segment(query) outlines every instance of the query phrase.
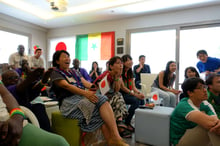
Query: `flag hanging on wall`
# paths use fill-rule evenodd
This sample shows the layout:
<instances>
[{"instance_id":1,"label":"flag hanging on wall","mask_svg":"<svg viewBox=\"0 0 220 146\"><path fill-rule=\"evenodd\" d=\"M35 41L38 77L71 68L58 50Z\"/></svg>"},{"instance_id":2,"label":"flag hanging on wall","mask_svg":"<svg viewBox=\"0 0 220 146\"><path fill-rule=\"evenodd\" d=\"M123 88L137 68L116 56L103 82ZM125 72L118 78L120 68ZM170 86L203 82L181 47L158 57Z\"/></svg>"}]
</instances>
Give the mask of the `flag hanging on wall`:
<instances>
[{"instance_id":1,"label":"flag hanging on wall","mask_svg":"<svg viewBox=\"0 0 220 146\"><path fill-rule=\"evenodd\" d=\"M89 59L99 60L97 59L103 60L107 60L114 56L115 54L115 32L104 32L102 33L96 33L84 35L77 35L76 39L75 52L75 58L77 58L80 60L85 61Z\"/></svg>"}]
</instances>

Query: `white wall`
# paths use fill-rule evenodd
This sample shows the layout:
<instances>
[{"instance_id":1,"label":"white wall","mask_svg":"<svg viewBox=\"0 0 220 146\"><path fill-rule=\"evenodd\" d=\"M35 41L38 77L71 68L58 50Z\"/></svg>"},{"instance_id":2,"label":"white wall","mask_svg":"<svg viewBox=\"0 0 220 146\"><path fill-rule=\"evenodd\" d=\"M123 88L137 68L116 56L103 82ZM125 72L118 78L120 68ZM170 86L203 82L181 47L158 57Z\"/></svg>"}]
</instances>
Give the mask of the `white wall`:
<instances>
[{"instance_id":1,"label":"white wall","mask_svg":"<svg viewBox=\"0 0 220 146\"><path fill-rule=\"evenodd\" d=\"M2 14L0 14L0 29L4 31L9 31L13 33L18 33L30 36L31 37L30 44L29 48L31 48L31 53L32 55L34 50L33 47L35 45L39 45L42 49L43 47L43 52L46 52L47 46L47 29L43 28L33 24L22 21L19 20L12 17L7 16ZM14 49L15 53L17 50L17 48L12 48L10 49ZM8 43L14 43L9 41L11 40L8 40ZM44 59L45 58L45 54L43 54ZM29 49L27 48L26 48L24 49Z\"/></svg>"},{"instance_id":2,"label":"white wall","mask_svg":"<svg viewBox=\"0 0 220 146\"><path fill-rule=\"evenodd\" d=\"M8 30L21 33L30 35L32 39L31 38L30 46L31 48L36 44L45 49L44 53L48 52L46 49L48 46L47 41L51 38L71 36L79 34L84 34L100 32L115 31L116 38L126 38L126 31L132 29L143 28L158 27L172 25L184 25L193 23L216 22L220 22L220 4L216 5L196 8L174 11L174 10L167 12L152 13L152 14L134 17L97 23L81 25L54 29L48 30L39 26L22 21L16 19L2 14L0 14L0 29L4 30ZM47 54L43 54L44 58Z\"/></svg>"},{"instance_id":3,"label":"white wall","mask_svg":"<svg viewBox=\"0 0 220 146\"><path fill-rule=\"evenodd\" d=\"M175 25L184 25L194 23L200 23L217 21L220 22L220 4L217 5L195 8L180 10L176 11L174 10L167 12L163 12L135 17L118 20L104 22L98 23L88 24L76 26L66 27L64 28L52 29L48 31L48 38L54 38L58 37L71 36L79 34L84 34L100 32L115 31L116 39L119 38L126 38L126 30L140 28L158 27L162 26Z\"/></svg>"}]
</instances>

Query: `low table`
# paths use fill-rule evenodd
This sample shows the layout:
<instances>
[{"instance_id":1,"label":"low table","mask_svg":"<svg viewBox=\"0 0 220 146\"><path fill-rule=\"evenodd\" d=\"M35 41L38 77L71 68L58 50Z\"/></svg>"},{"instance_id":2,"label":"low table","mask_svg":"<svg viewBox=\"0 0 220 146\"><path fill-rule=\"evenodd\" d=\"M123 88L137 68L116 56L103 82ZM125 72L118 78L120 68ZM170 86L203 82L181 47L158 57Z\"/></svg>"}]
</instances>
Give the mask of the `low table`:
<instances>
[{"instance_id":1,"label":"low table","mask_svg":"<svg viewBox=\"0 0 220 146\"><path fill-rule=\"evenodd\" d=\"M170 121L170 117L174 109L175 108L159 106L156 106L152 109L139 109L141 108L136 109L135 114L135 141L147 144L159 146L169 146L170 144L169 139Z\"/></svg>"}]
</instances>

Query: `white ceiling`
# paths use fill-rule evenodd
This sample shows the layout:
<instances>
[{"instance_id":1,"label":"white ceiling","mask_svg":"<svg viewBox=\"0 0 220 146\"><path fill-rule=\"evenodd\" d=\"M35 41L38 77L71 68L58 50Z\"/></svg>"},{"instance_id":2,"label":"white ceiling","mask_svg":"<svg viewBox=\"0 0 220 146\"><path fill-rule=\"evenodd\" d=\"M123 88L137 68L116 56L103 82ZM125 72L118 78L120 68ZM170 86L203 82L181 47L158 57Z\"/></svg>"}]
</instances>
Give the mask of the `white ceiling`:
<instances>
[{"instance_id":1,"label":"white ceiling","mask_svg":"<svg viewBox=\"0 0 220 146\"><path fill-rule=\"evenodd\" d=\"M68 3L66 12L57 12L51 9L49 0L0 0L0 13L14 17L46 28L53 28L90 23L119 19L140 15L146 14L150 14L158 12L165 12L163 11L182 9L212 5L219 4L220 0L69 0Z\"/></svg>"}]
</instances>

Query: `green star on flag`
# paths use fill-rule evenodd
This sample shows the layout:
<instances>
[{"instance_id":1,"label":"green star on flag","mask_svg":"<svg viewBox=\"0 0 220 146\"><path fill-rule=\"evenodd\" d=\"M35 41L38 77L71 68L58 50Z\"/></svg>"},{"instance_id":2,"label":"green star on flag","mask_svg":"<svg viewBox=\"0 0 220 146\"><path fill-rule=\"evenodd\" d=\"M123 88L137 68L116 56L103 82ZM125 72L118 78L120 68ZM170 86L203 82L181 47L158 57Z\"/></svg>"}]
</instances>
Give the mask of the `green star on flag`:
<instances>
[{"instance_id":1,"label":"green star on flag","mask_svg":"<svg viewBox=\"0 0 220 146\"><path fill-rule=\"evenodd\" d=\"M91 47L93 50L94 52L97 47L97 45L96 44L92 44L92 47Z\"/></svg>"}]
</instances>

